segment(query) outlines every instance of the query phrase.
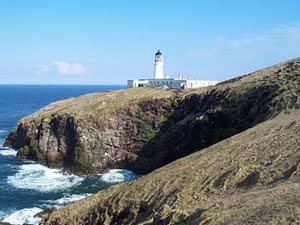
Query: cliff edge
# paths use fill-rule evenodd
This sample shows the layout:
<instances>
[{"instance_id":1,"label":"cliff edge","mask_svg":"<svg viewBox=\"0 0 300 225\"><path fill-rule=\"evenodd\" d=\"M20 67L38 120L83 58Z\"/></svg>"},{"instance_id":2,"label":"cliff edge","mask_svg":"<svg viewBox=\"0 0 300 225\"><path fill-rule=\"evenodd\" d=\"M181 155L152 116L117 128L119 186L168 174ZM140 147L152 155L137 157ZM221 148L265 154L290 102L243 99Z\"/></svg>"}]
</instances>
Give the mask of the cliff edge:
<instances>
[{"instance_id":1,"label":"cliff edge","mask_svg":"<svg viewBox=\"0 0 300 225\"><path fill-rule=\"evenodd\" d=\"M224 82L214 87L195 90L172 97L171 110L160 125L159 129L141 149L145 150L138 156L151 160L160 155L160 160L152 168L167 162L164 157L170 161L193 152L188 156L174 161L136 180L114 186L97 194L59 209L53 213L45 216L41 224L53 225L61 224L195 224L295 224L300 222L300 124L300 57L292 60Z\"/></svg>"},{"instance_id":2,"label":"cliff edge","mask_svg":"<svg viewBox=\"0 0 300 225\"><path fill-rule=\"evenodd\" d=\"M139 154L145 145L159 130L161 126L171 113L174 96L176 96L176 91L157 90L149 88L141 89L129 89L90 94L53 103L43 108L32 115L21 119L9 135L5 142L4 146L10 147L18 149L17 158L25 158L35 160L50 167L62 167L71 172L82 174L89 174L102 172L110 168L128 168L138 172L139 170L136 166L136 161L143 162L144 160Z\"/></svg>"}]
</instances>

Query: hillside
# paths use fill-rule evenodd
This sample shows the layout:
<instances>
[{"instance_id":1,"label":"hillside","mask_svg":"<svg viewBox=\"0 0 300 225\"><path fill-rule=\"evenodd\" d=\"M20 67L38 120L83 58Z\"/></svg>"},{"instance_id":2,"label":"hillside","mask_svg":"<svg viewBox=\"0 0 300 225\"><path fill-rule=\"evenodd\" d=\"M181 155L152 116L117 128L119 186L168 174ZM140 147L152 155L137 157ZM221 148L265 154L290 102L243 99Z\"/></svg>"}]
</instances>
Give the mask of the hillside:
<instances>
[{"instance_id":1,"label":"hillside","mask_svg":"<svg viewBox=\"0 0 300 225\"><path fill-rule=\"evenodd\" d=\"M190 155L172 162L136 180L114 186L97 194L59 209L50 215L46 215L41 224L154 224L295 224L300 223L300 109L300 57L292 60L233 79L213 87L195 90L173 97L169 115L164 120L155 134L142 148L138 157L146 158L144 166L149 171L171 161L186 155Z\"/></svg>"}]
</instances>

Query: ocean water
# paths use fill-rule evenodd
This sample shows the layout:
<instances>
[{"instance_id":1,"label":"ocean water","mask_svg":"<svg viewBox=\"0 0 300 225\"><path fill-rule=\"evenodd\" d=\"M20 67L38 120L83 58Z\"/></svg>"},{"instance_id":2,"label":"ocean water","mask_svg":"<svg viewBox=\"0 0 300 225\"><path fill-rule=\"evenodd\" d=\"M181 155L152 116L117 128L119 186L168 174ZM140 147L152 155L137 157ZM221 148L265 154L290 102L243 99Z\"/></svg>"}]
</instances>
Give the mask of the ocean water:
<instances>
[{"instance_id":1,"label":"ocean water","mask_svg":"<svg viewBox=\"0 0 300 225\"><path fill-rule=\"evenodd\" d=\"M0 221L4 221L16 224L29 223L34 224L38 224L41 219L33 217L35 214L47 208L58 208L74 201L79 200L115 184L137 178L137 175L128 170L115 169L111 170L107 173L94 176L80 176L69 174L64 174L58 169L50 169L33 161L27 160L18 160L15 158L17 150L2 147L5 139L18 120L25 116L29 115L46 105L52 102L72 97L76 97L84 94L108 90L122 89L126 86L107 86L95 85L96 86L83 85L0 85Z\"/></svg>"}]
</instances>

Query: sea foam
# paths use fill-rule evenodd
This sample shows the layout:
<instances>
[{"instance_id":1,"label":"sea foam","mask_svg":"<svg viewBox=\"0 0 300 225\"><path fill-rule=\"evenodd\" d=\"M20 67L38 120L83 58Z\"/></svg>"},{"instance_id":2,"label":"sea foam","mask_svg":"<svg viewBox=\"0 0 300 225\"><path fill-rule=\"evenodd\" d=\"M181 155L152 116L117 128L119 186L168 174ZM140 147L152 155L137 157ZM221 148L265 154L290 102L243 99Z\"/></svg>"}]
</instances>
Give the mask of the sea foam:
<instances>
[{"instance_id":1,"label":"sea foam","mask_svg":"<svg viewBox=\"0 0 300 225\"><path fill-rule=\"evenodd\" d=\"M136 174L129 170L125 169L111 169L113 170L109 170L109 172L105 173L100 175L102 181L106 182L107 183L118 183L127 181L135 179L139 177L141 177L140 176Z\"/></svg>"},{"instance_id":2,"label":"sea foam","mask_svg":"<svg viewBox=\"0 0 300 225\"><path fill-rule=\"evenodd\" d=\"M0 134L7 133L9 131L5 129L0 129Z\"/></svg>"},{"instance_id":3,"label":"sea foam","mask_svg":"<svg viewBox=\"0 0 300 225\"><path fill-rule=\"evenodd\" d=\"M89 194L85 193L86 194L65 194L63 198L55 199L57 200L49 200L43 201L43 204L41 206L44 208L55 208L57 209L68 204L72 203L72 202L80 200L85 198L93 194Z\"/></svg>"},{"instance_id":4,"label":"sea foam","mask_svg":"<svg viewBox=\"0 0 300 225\"><path fill-rule=\"evenodd\" d=\"M0 155L7 156L16 156L17 152L16 150L7 148L0 148Z\"/></svg>"},{"instance_id":5,"label":"sea foam","mask_svg":"<svg viewBox=\"0 0 300 225\"><path fill-rule=\"evenodd\" d=\"M60 199L55 200L55 202L59 204L60 205L65 205L73 202L76 201L83 199L91 195L92 194L84 194L80 195L75 194L71 195L67 195L64 197Z\"/></svg>"},{"instance_id":6,"label":"sea foam","mask_svg":"<svg viewBox=\"0 0 300 225\"><path fill-rule=\"evenodd\" d=\"M3 220L4 222L8 222L12 224L21 224L26 223L31 224L38 225L41 220L42 219L33 216L40 212L44 210L41 209L36 207L33 208L27 208L19 210L4 218Z\"/></svg>"},{"instance_id":7,"label":"sea foam","mask_svg":"<svg viewBox=\"0 0 300 225\"><path fill-rule=\"evenodd\" d=\"M36 164L26 164L20 166L17 173L13 176L8 176L7 183L17 188L34 190L42 192L51 192L57 190L62 190L67 189L71 187L80 183L84 178L79 176L73 175L66 175L62 173L60 169L51 169L42 165Z\"/></svg>"}]
</instances>

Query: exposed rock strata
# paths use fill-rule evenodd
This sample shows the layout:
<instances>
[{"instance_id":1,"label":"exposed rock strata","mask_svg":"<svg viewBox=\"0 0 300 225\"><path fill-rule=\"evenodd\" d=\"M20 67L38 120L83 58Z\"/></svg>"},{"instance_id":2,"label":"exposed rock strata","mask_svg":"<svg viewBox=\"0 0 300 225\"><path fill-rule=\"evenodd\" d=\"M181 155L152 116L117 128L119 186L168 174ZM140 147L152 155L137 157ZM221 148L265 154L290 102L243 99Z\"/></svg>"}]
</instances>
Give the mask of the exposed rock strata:
<instances>
[{"instance_id":1,"label":"exposed rock strata","mask_svg":"<svg viewBox=\"0 0 300 225\"><path fill-rule=\"evenodd\" d=\"M220 224L296 224L300 222L300 86L300 57L223 83L217 86L185 93L175 99L172 105L173 111L161 125L160 130L143 146L139 154L148 160L158 159L153 168L197 150L202 150L164 166L141 178L109 188L85 199L71 204L56 211L40 223L49 225L76 224Z\"/></svg>"}]
</instances>

